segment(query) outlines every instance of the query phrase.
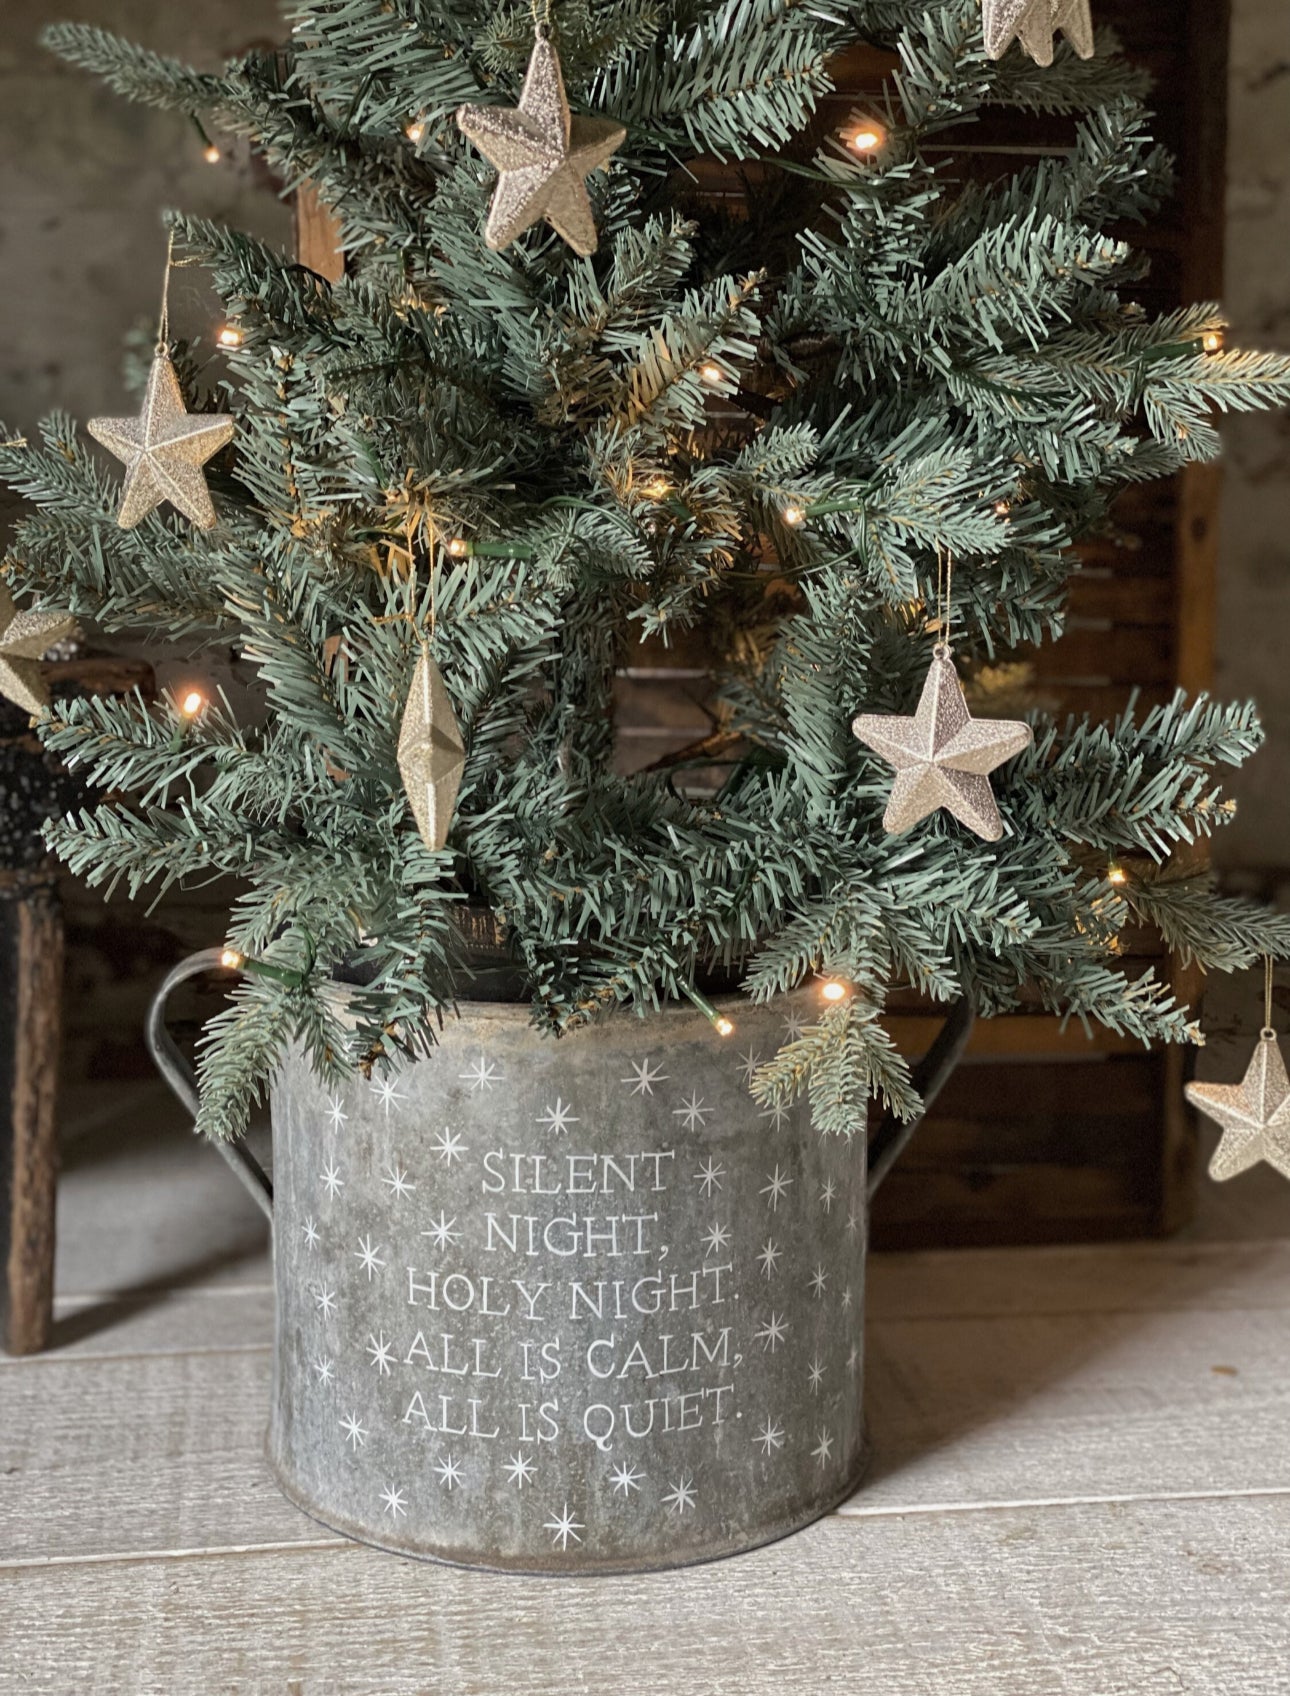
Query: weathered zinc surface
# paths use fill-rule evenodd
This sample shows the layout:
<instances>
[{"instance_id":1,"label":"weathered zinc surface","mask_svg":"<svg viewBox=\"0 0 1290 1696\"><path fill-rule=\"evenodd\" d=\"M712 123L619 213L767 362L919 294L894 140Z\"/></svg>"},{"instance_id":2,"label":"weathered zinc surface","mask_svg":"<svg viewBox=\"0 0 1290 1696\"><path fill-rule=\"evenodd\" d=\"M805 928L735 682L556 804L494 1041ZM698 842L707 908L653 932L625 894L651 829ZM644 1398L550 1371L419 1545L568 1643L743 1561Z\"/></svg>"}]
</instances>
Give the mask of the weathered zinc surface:
<instances>
[{"instance_id":1,"label":"weathered zinc surface","mask_svg":"<svg viewBox=\"0 0 1290 1696\"><path fill-rule=\"evenodd\" d=\"M862 1469L861 1326L865 1239L863 1148L817 1135L805 1107L765 1115L748 1094L749 1070L783 1041L793 1010L740 1010L738 1032L724 1042L701 1015L673 1011L644 1022L623 1018L554 1043L537 1036L523 1007L475 1005L447 1024L437 1052L391 1081L326 1092L301 1058L292 1059L274 1091L278 1336L269 1457L288 1495L328 1525L391 1550L501 1568L569 1572L669 1566L750 1548L809 1521L850 1493Z\"/></svg>"}]
</instances>

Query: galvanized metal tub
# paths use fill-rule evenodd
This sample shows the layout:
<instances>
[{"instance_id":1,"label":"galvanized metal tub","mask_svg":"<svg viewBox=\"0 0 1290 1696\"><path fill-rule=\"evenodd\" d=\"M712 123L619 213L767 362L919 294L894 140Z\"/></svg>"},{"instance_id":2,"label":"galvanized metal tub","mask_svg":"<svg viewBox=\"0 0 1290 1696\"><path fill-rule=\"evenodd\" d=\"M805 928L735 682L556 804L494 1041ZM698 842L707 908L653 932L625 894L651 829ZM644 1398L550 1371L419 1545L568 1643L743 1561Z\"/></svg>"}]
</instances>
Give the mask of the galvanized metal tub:
<instances>
[{"instance_id":1,"label":"galvanized metal tub","mask_svg":"<svg viewBox=\"0 0 1290 1696\"><path fill-rule=\"evenodd\" d=\"M536 1033L523 1006L471 1003L446 1023L434 1053L391 1080L327 1091L298 1052L283 1067L272 1093L277 1340L267 1458L287 1497L330 1528L398 1554L519 1572L620 1572L670 1567L751 1549L812 1522L854 1491L867 1458L862 1418L862 1318L867 1223L865 1146L817 1134L805 1106L767 1114L749 1095L751 1069L780 1045L800 1017L790 1001L762 1010L739 1004L737 1034L725 1040L690 1010L615 1019L555 1042ZM163 989L150 1033L163 1070L176 1080L175 1053L160 1025Z\"/></svg>"}]
</instances>

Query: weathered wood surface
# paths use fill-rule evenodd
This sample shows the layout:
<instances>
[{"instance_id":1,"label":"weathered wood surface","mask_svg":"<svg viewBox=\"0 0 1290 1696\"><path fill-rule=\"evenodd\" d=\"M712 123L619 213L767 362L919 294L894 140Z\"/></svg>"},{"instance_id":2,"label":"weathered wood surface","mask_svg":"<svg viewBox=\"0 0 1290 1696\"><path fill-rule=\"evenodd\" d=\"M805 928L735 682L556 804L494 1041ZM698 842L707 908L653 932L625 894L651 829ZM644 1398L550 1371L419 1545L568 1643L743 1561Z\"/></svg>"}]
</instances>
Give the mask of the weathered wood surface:
<instances>
[{"instance_id":1,"label":"weathered wood surface","mask_svg":"<svg viewBox=\"0 0 1290 1696\"><path fill-rule=\"evenodd\" d=\"M0 1366L0 1690L51 1696L279 1696L497 1695L606 1696L643 1689L692 1696L816 1696L835 1685L907 1696L1276 1696L1290 1687L1290 1189L1266 1169L1205 1193L1206 1213L1184 1241L876 1256L871 1268L867 1399L876 1455L866 1486L830 1521L770 1549L715 1566L633 1580L503 1580L398 1560L347 1544L285 1503L261 1460L272 1338L270 1269L259 1216L214 1153L193 1142L155 1091L119 1089L113 1103L79 1096L61 1202L60 1285L53 1351Z\"/></svg>"}]
</instances>

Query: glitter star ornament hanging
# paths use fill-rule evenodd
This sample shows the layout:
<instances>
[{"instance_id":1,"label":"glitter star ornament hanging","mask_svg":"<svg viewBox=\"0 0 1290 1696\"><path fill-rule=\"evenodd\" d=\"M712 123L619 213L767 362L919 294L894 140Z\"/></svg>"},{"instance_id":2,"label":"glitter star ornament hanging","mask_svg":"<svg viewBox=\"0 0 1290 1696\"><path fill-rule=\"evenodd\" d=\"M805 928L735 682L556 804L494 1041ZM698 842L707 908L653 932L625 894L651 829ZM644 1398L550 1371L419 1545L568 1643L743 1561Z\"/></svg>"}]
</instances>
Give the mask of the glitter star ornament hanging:
<instances>
[{"instance_id":1,"label":"glitter star ornament hanging","mask_svg":"<svg viewBox=\"0 0 1290 1696\"><path fill-rule=\"evenodd\" d=\"M164 346L158 346L151 366L142 410L137 417L93 419L87 425L90 434L127 466L117 524L124 529L132 528L163 502L168 502L200 529L215 525L216 515L201 467L233 437L235 421L226 415L187 415L177 377Z\"/></svg>"},{"instance_id":2,"label":"glitter star ornament hanging","mask_svg":"<svg viewBox=\"0 0 1290 1696\"><path fill-rule=\"evenodd\" d=\"M564 88L559 60L546 26L537 35L517 108L462 105L455 116L461 131L500 172L485 229L485 245L499 252L544 218L578 255L587 256L597 250L597 231L585 180L590 172L604 166L625 138L625 128L604 119L571 115Z\"/></svg>"},{"instance_id":3,"label":"glitter star ornament hanging","mask_svg":"<svg viewBox=\"0 0 1290 1696\"><path fill-rule=\"evenodd\" d=\"M407 798L423 840L432 851L443 849L450 829L465 758L463 740L439 669L427 651L423 650L415 669L401 725L397 758Z\"/></svg>"},{"instance_id":4,"label":"glitter star ornament hanging","mask_svg":"<svg viewBox=\"0 0 1290 1696\"><path fill-rule=\"evenodd\" d=\"M1078 57L1091 58L1095 50L1089 0L982 0L983 30L987 55L992 59L1001 59L1015 38L1038 65L1049 66L1054 56L1054 31L1064 31Z\"/></svg>"},{"instance_id":5,"label":"glitter star ornament hanging","mask_svg":"<svg viewBox=\"0 0 1290 1696\"><path fill-rule=\"evenodd\" d=\"M984 840L995 841L1003 835L1003 826L987 775L1032 742L1031 726L1019 721L973 720L947 647L937 644L915 714L911 717L863 714L853 719L853 734L895 768L896 777L882 823L888 833L903 833L942 807Z\"/></svg>"},{"instance_id":6,"label":"glitter star ornament hanging","mask_svg":"<svg viewBox=\"0 0 1290 1696\"><path fill-rule=\"evenodd\" d=\"M75 620L64 613L17 609L7 588L0 584L0 694L36 717L48 703L48 694L38 662L43 654L75 628Z\"/></svg>"},{"instance_id":7,"label":"glitter star ornament hanging","mask_svg":"<svg viewBox=\"0 0 1290 1696\"><path fill-rule=\"evenodd\" d=\"M1220 1181L1230 1179L1263 1160L1290 1179L1290 1081L1274 1030L1266 1026L1240 1084L1190 1083L1184 1091L1190 1103L1222 1127L1223 1135L1209 1165L1209 1176Z\"/></svg>"}]
</instances>

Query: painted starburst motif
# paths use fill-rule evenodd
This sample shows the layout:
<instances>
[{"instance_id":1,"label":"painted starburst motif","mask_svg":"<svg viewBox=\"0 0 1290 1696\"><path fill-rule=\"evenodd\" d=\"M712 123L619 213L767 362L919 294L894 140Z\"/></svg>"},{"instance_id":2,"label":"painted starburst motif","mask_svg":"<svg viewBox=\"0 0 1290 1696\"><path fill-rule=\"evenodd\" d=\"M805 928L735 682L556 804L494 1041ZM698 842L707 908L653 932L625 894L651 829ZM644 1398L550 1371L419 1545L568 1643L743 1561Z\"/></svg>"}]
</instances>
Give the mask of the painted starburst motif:
<instances>
[{"instance_id":1,"label":"painted starburst motif","mask_svg":"<svg viewBox=\"0 0 1290 1696\"><path fill-rule=\"evenodd\" d=\"M554 1135L562 1135L566 1133L569 1125L580 1122L577 1116L573 1115L571 1104L564 1104L561 1097L557 1096L555 1105L547 1108L544 1114L537 1117L535 1122Z\"/></svg>"},{"instance_id":2,"label":"painted starburst motif","mask_svg":"<svg viewBox=\"0 0 1290 1696\"><path fill-rule=\"evenodd\" d=\"M715 1221L703 1238L704 1250L704 1258L719 1253L727 1247L731 1238L730 1230L719 1223Z\"/></svg>"},{"instance_id":3,"label":"painted starburst motif","mask_svg":"<svg viewBox=\"0 0 1290 1696\"><path fill-rule=\"evenodd\" d=\"M819 1466L823 1468L829 1463L834 1440L832 1434L826 1429L821 1429L818 1436L817 1446L811 1451L812 1457L816 1459Z\"/></svg>"},{"instance_id":4,"label":"painted starburst motif","mask_svg":"<svg viewBox=\"0 0 1290 1696\"><path fill-rule=\"evenodd\" d=\"M316 1375L320 1385L326 1385L332 1383L335 1377L334 1368L334 1363L331 1358L319 1357L312 1362L312 1368Z\"/></svg>"},{"instance_id":5,"label":"painted starburst motif","mask_svg":"<svg viewBox=\"0 0 1290 1696\"><path fill-rule=\"evenodd\" d=\"M768 1280L777 1269L777 1263L783 1252L769 1236L757 1258L762 1267L763 1276Z\"/></svg>"},{"instance_id":6,"label":"painted starburst motif","mask_svg":"<svg viewBox=\"0 0 1290 1696\"><path fill-rule=\"evenodd\" d=\"M789 1328L784 1316L773 1311L768 1322L754 1333L754 1340L761 1341L764 1350L774 1353L785 1337Z\"/></svg>"},{"instance_id":7,"label":"painted starburst motif","mask_svg":"<svg viewBox=\"0 0 1290 1696\"><path fill-rule=\"evenodd\" d=\"M468 1082L472 1091L478 1090L482 1093L490 1090L504 1079L496 1065L488 1061L482 1053L471 1068L459 1075L460 1080Z\"/></svg>"},{"instance_id":8,"label":"painted starburst motif","mask_svg":"<svg viewBox=\"0 0 1290 1696\"><path fill-rule=\"evenodd\" d=\"M783 1427L775 1423L768 1417L765 1421L761 1430L755 1435L754 1440L762 1446L764 1454L769 1456L772 1451L783 1447L785 1435Z\"/></svg>"},{"instance_id":9,"label":"painted starburst motif","mask_svg":"<svg viewBox=\"0 0 1290 1696\"><path fill-rule=\"evenodd\" d=\"M395 1162L388 1167L381 1183L391 1191L391 1199L405 1199L416 1190L416 1183L408 1180L408 1173Z\"/></svg>"},{"instance_id":10,"label":"painted starburst motif","mask_svg":"<svg viewBox=\"0 0 1290 1696\"><path fill-rule=\"evenodd\" d=\"M525 1484L531 1482L535 1475L536 1469L532 1459L521 1451L517 1451L505 1468L508 1480L522 1490Z\"/></svg>"},{"instance_id":11,"label":"painted starburst motif","mask_svg":"<svg viewBox=\"0 0 1290 1696\"><path fill-rule=\"evenodd\" d=\"M846 1225L846 1231L849 1236L854 1236L858 1230L859 1222L859 1216L856 1209L852 1208L848 1214Z\"/></svg>"},{"instance_id":12,"label":"painted starburst motif","mask_svg":"<svg viewBox=\"0 0 1290 1696\"><path fill-rule=\"evenodd\" d=\"M650 1058L646 1057L642 1062L629 1062L634 1077L620 1079L620 1083L631 1085L630 1094L635 1094L653 1096L653 1084L668 1081L668 1075L661 1072L661 1064L654 1066Z\"/></svg>"},{"instance_id":13,"label":"painted starburst motif","mask_svg":"<svg viewBox=\"0 0 1290 1696\"><path fill-rule=\"evenodd\" d=\"M745 1054L741 1055L738 1068L746 1084L751 1084L754 1073L761 1062L761 1053L751 1048Z\"/></svg>"},{"instance_id":14,"label":"painted starburst motif","mask_svg":"<svg viewBox=\"0 0 1290 1696\"><path fill-rule=\"evenodd\" d=\"M821 1263L818 1263L810 1280L810 1288L817 1299L822 1298L828 1281L828 1277Z\"/></svg>"},{"instance_id":15,"label":"painted starburst motif","mask_svg":"<svg viewBox=\"0 0 1290 1696\"><path fill-rule=\"evenodd\" d=\"M817 1354L811 1361L808 1376L809 1387L812 1394L818 1394L824 1378L824 1367Z\"/></svg>"},{"instance_id":16,"label":"painted starburst motif","mask_svg":"<svg viewBox=\"0 0 1290 1696\"><path fill-rule=\"evenodd\" d=\"M788 1013L783 1022L783 1027L786 1043L799 1041L802 1037L805 1028L805 1024L798 1011L794 1010Z\"/></svg>"},{"instance_id":17,"label":"painted starburst motif","mask_svg":"<svg viewBox=\"0 0 1290 1696\"><path fill-rule=\"evenodd\" d=\"M456 1217L448 1219L442 1209L437 1221L432 1221L431 1228L419 1232L423 1236L429 1238L436 1249L443 1249L459 1241L462 1233L454 1228L457 1223Z\"/></svg>"},{"instance_id":18,"label":"painted starburst motif","mask_svg":"<svg viewBox=\"0 0 1290 1696\"><path fill-rule=\"evenodd\" d=\"M353 1257L358 1258L370 1282L376 1271L383 1269L387 1263L380 1256L380 1245L373 1245L370 1233L359 1238L359 1246Z\"/></svg>"},{"instance_id":19,"label":"painted starburst motif","mask_svg":"<svg viewBox=\"0 0 1290 1696\"><path fill-rule=\"evenodd\" d=\"M309 1215L304 1222L302 1231L307 1247L316 1247L321 1239L313 1217Z\"/></svg>"},{"instance_id":20,"label":"painted starburst motif","mask_svg":"<svg viewBox=\"0 0 1290 1696\"><path fill-rule=\"evenodd\" d=\"M388 1485L381 1490L381 1497L383 1505L383 1511L389 1514L396 1521L401 1516L406 1516L406 1492Z\"/></svg>"},{"instance_id":21,"label":"painted starburst motif","mask_svg":"<svg viewBox=\"0 0 1290 1696\"><path fill-rule=\"evenodd\" d=\"M343 1110L342 1102L339 1097L332 1097L328 1113L332 1131L339 1131L349 1117Z\"/></svg>"},{"instance_id":22,"label":"painted starburst motif","mask_svg":"<svg viewBox=\"0 0 1290 1696\"><path fill-rule=\"evenodd\" d=\"M819 1198L819 1202L826 1214L831 1213L832 1207L837 1194L838 1185L834 1179L829 1178L821 1188Z\"/></svg>"},{"instance_id":23,"label":"painted starburst motif","mask_svg":"<svg viewBox=\"0 0 1290 1696\"><path fill-rule=\"evenodd\" d=\"M366 1346L371 1359L371 1365L377 1369L378 1375L383 1376L390 1374L394 1360L392 1345L385 1339L383 1331L376 1334L369 1334L369 1342Z\"/></svg>"},{"instance_id":24,"label":"painted starburst motif","mask_svg":"<svg viewBox=\"0 0 1290 1696\"><path fill-rule=\"evenodd\" d=\"M345 1441L349 1442L353 1453L366 1444L369 1434L368 1429L355 1415L351 1414L338 1421L345 1434Z\"/></svg>"},{"instance_id":25,"label":"painted starburst motif","mask_svg":"<svg viewBox=\"0 0 1290 1696\"><path fill-rule=\"evenodd\" d=\"M373 1081L370 1087L384 1111L385 1117L388 1118L392 1110L396 1110L408 1098L397 1091L396 1085L399 1080L395 1078L384 1077Z\"/></svg>"},{"instance_id":26,"label":"painted starburst motif","mask_svg":"<svg viewBox=\"0 0 1290 1696\"><path fill-rule=\"evenodd\" d=\"M442 1484L450 1491L462 1482L462 1476L459 1463L449 1454L434 1463L434 1469Z\"/></svg>"},{"instance_id":27,"label":"painted starburst motif","mask_svg":"<svg viewBox=\"0 0 1290 1696\"><path fill-rule=\"evenodd\" d=\"M553 1547L558 1543L562 1551L567 1549L570 1541L577 1543L583 1541L579 1534L585 1527L583 1523L576 1521L569 1505L566 1501L559 1515L555 1515L544 1524L543 1528L551 1532Z\"/></svg>"},{"instance_id":28,"label":"painted starburst motif","mask_svg":"<svg viewBox=\"0 0 1290 1696\"><path fill-rule=\"evenodd\" d=\"M679 1515L683 1515L688 1510L694 1509L696 1502L696 1493L691 1475L687 1474L674 1483L670 1491L662 1497L663 1504L669 1507Z\"/></svg>"},{"instance_id":29,"label":"painted starburst motif","mask_svg":"<svg viewBox=\"0 0 1290 1696\"><path fill-rule=\"evenodd\" d=\"M334 1161L329 1161L320 1174L320 1181L327 1190L330 1197L334 1199L344 1184L338 1167Z\"/></svg>"},{"instance_id":30,"label":"painted starburst motif","mask_svg":"<svg viewBox=\"0 0 1290 1696\"><path fill-rule=\"evenodd\" d=\"M784 1198L793 1182L792 1178L782 1171L780 1166L777 1162L773 1173L768 1175L768 1183L758 1192L767 1198L767 1204L772 1211L777 1211L780 1200Z\"/></svg>"},{"instance_id":31,"label":"painted starburst motif","mask_svg":"<svg viewBox=\"0 0 1290 1696\"><path fill-rule=\"evenodd\" d=\"M684 1127L688 1131L704 1128L706 1118L713 1110L704 1106L704 1098L698 1096L697 1092L692 1091L691 1096L681 1107L673 1110L673 1116L680 1118Z\"/></svg>"},{"instance_id":32,"label":"painted starburst motif","mask_svg":"<svg viewBox=\"0 0 1290 1696\"><path fill-rule=\"evenodd\" d=\"M726 1168L710 1157L704 1165L695 1172L694 1176L705 1197L710 1196L714 1190L719 1191L724 1187L722 1181L726 1173Z\"/></svg>"},{"instance_id":33,"label":"painted starburst motif","mask_svg":"<svg viewBox=\"0 0 1290 1696\"><path fill-rule=\"evenodd\" d=\"M852 1291L850 1285L845 1286L841 1296L841 1305L844 1310L849 1310L852 1305L853 1299Z\"/></svg>"},{"instance_id":34,"label":"painted starburst motif","mask_svg":"<svg viewBox=\"0 0 1290 1696\"><path fill-rule=\"evenodd\" d=\"M760 1117L771 1121L771 1132L778 1132L784 1129L788 1122L790 1114L790 1110L787 1104L779 1103L770 1106L761 1113Z\"/></svg>"},{"instance_id":35,"label":"painted starburst motif","mask_svg":"<svg viewBox=\"0 0 1290 1696\"><path fill-rule=\"evenodd\" d=\"M461 1135L452 1131L449 1127L445 1126L442 1132L432 1146L435 1153L451 1167L454 1160L464 1159L464 1141Z\"/></svg>"},{"instance_id":36,"label":"painted starburst motif","mask_svg":"<svg viewBox=\"0 0 1290 1696\"><path fill-rule=\"evenodd\" d=\"M337 1303L335 1295L331 1289L319 1286L314 1293L314 1298L325 1319L329 1319L337 1313Z\"/></svg>"},{"instance_id":37,"label":"painted starburst motif","mask_svg":"<svg viewBox=\"0 0 1290 1696\"><path fill-rule=\"evenodd\" d=\"M617 1466L611 1476L611 1482L616 1493L620 1494L629 1499L631 1492L640 1490L643 1473L625 1462Z\"/></svg>"},{"instance_id":38,"label":"painted starburst motif","mask_svg":"<svg viewBox=\"0 0 1290 1696\"><path fill-rule=\"evenodd\" d=\"M854 1373L858 1364L859 1356L857 1347L853 1344L847 1358L847 1365L849 1370Z\"/></svg>"}]
</instances>

